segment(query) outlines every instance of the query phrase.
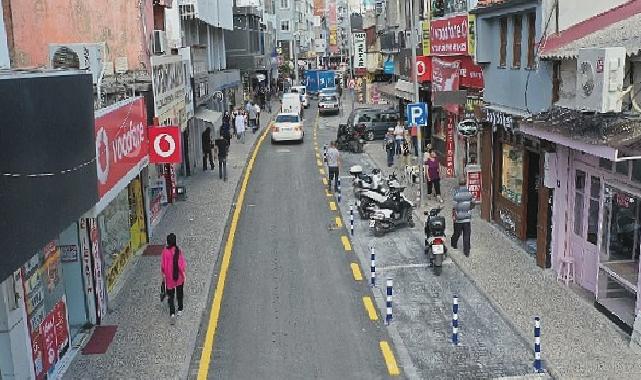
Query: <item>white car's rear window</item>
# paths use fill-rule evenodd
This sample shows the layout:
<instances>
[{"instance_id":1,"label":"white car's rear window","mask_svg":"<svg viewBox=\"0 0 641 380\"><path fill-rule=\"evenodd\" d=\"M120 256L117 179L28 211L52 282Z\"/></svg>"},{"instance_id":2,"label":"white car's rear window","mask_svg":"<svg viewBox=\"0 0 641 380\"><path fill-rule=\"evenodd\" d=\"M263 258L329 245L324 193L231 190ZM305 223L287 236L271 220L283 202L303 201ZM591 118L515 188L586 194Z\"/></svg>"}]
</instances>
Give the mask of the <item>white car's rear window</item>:
<instances>
[{"instance_id":1,"label":"white car's rear window","mask_svg":"<svg viewBox=\"0 0 641 380\"><path fill-rule=\"evenodd\" d=\"M275 121L278 123L294 123L299 122L299 117L296 115L278 115Z\"/></svg>"}]
</instances>

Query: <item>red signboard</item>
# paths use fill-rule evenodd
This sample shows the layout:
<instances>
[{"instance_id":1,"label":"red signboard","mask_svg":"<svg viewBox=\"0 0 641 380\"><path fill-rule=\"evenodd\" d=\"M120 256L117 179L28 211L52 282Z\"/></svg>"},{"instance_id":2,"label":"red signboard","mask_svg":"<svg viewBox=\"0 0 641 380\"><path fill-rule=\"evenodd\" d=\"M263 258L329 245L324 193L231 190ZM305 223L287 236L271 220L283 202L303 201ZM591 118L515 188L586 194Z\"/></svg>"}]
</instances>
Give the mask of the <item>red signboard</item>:
<instances>
[{"instance_id":1,"label":"red signboard","mask_svg":"<svg viewBox=\"0 0 641 380\"><path fill-rule=\"evenodd\" d=\"M430 24L430 51L432 56L463 55L468 55L468 18L466 14L445 19L433 19Z\"/></svg>"},{"instance_id":2,"label":"red signboard","mask_svg":"<svg viewBox=\"0 0 641 380\"><path fill-rule=\"evenodd\" d=\"M174 126L156 126L149 128L149 154L150 162L155 164L168 163L179 163L182 161L181 138L181 134L180 127Z\"/></svg>"},{"instance_id":3,"label":"red signboard","mask_svg":"<svg viewBox=\"0 0 641 380\"><path fill-rule=\"evenodd\" d=\"M448 178L453 178L455 175L454 164L455 160L454 141L454 120L452 116L447 118L446 143L446 174Z\"/></svg>"},{"instance_id":4,"label":"red signboard","mask_svg":"<svg viewBox=\"0 0 641 380\"><path fill-rule=\"evenodd\" d=\"M430 56L418 56L416 64L417 64L417 75L419 82L431 81L432 77L432 61Z\"/></svg>"},{"instance_id":5,"label":"red signboard","mask_svg":"<svg viewBox=\"0 0 641 380\"><path fill-rule=\"evenodd\" d=\"M461 56L459 57L445 57L439 58L445 62L458 62L459 66L459 83L461 87L472 88L477 88L481 89L484 88L484 84L483 75L481 67L475 64L470 56Z\"/></svg>"},{"instance_id":6,"label":"red signboard","mask_svg":"<svg viewBox=\"0 0 641 380\"><path fill-rule=\"evenodd\" d=\"M145 124L147 119L144 99L138 98L95 119L96 153L99 197L101 198L117 184L119 180L148 157L148 148Z\"/></svg>"},{"instance_id":7,"label":"red signboard","mask_svg":"<svg viewBox=\"0 0 641 380\"><path fill-rule=\"evenodd\" d=\"M457 60L451 61L446 61L440 58L432 57L432 92L447 91L454 91L459 90L459 70L460 64Z\"/></svg>"},{"instance_id":8,"label":"red signboard","mask_svg":"<svg viewBox=\"0 0 641 380\"><path fill-rule=\"evenodd\" d=\"M467 171L467 183L468 189L472 195L474 202L480 202L481 198L482 186L481 171Z\"/></svg>"}]
</instances>

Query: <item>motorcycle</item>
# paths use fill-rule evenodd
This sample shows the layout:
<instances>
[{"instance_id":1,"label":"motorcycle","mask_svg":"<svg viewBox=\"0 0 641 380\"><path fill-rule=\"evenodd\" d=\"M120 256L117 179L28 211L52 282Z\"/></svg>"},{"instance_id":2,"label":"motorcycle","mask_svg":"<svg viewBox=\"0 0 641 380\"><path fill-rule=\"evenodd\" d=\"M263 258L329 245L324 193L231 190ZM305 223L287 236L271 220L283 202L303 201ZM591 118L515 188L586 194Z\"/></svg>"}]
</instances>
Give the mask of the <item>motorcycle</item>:
<instances>
[{"instance_id":1,"label":"motorcycle","mask_svg":"<svg viewBox=\"0 0 641 380\"><path fill-rule=\"evenodd\" d=\"M352 127L347 124L339 124L337 135L337 149L343 151L349 151L353 153L362 153L365 140L364 141L365 125L359 125Z\"/></svg>"},{"instance_id":2,"label":"motorcycle","mask_svg":"<svg viewBox=\"0 0 641 380\"><path fill-rule=\"evenodd\" d=\"M377 209L371 214L369 225L375 236L378 237L382 236L386 233L395 229L407 226L413 228L415 224L413 220L412 212L413 208L413 203L407 199L403 193L404 187L390 186L390 195L387 200L379 204Z\"/></svg>"},{"instance_id":3,"label":"motorcycle","mask_svg":"<svg viewBox=\"0 0 641 380\"><path fill-rule=\"evenodd\" d=\"M395 174L392 174L387 181L375 180L373 181L371 189L363 189L357 196L357 206L361 219L369 219L374 212L381 207L380 205L388 201L393 194L402 190L399 191L400 185ZM387 186L383 185L383 182L386 182Z\"/></svg>"},{"instance_id":4,"label":"motorcycle","mask_svg":"<svg viewBox=\"0 0 641 380\"><path fill-rule=\"evenodd\" d=\"M350 174L354 177L353 182L353 190L355 198L359 199L362 193L366 191L371 190L377 191L379 188L382 181L381 171L378 169L374 169L371 175L363 174L362 171L362 167L359 165L355 165L350 168Z\"/></svg>"},{"instance_id":5,"label":"motorcycle","mask_svg":"<svg viewBox=\"0 0 641 380\"><path fill-rule=\"evenodd\" d=\"M425 247L424 249L429 261L429 265L433 268L433 273L439 277L442 271L442 266L447 250L444 243L445 239L445 231L446 225L445 216L440 215L441 209L440 207L423 213L427 216L424 227L425 237Z\"/></svg>"}]
</instances>

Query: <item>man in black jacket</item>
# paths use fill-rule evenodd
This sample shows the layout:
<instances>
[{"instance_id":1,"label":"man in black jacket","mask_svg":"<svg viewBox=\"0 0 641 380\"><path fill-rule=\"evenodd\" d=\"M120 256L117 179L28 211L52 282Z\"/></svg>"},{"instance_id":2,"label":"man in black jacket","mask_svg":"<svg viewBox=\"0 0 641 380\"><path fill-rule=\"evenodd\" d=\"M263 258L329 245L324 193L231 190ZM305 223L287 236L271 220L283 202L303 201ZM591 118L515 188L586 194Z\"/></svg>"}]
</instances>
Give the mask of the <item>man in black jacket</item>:
<instances>
[{"instance_id":1,"label":"man in black jacket","mask_svg":"<svg viewBox=\"0 0 641 380\"><path fill-rule=\"evenodd\" d=\"M211 171L214 170L214 167L212 151L211 132L211 128L207 127L201 136L202 140L202 146L203 156L202 161L203 167L203 171L207 171L207 161L209 161Z\"/></svg>"}]
</instances>

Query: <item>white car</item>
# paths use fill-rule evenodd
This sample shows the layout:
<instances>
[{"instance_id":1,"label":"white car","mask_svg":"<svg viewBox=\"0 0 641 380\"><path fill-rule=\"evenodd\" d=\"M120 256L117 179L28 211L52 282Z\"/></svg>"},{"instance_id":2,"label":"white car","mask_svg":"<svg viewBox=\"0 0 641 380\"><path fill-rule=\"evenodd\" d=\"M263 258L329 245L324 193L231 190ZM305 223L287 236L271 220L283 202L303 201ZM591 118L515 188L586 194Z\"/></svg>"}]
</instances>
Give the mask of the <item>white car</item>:
<instances>
[{"instance_id":1,"label":"white car","mask_svg":"<svg viewBox=\"0 0 641 380\"><path fill-rule=\"evenodd\" d=\"M306 88L305 86L293 86L290 91L293 93L298 93L300 96L301 103L302 103L304 108L308 108L309 104L307 95Z\"/></svg>"},{"instance_id":2,"label":"white car","mask_svg":"<svg viewBox=\"0 0 641 380\"><path fill-rule=\"evenodd\" d=\"M299 115L295 113L279 113L271 125L271 142L273 143L281 141L298 141L302 143L304 139L303 123Z\"/></svg>"}]
</instances>

